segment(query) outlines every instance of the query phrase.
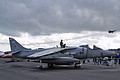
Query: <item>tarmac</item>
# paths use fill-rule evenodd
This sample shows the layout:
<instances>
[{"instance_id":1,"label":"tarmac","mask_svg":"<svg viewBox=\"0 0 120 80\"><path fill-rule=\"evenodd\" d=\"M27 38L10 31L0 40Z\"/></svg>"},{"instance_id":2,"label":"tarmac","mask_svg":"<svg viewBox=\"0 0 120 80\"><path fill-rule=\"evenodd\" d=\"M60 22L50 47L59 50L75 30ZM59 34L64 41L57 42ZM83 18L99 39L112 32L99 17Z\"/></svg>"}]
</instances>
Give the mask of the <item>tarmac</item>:
<instances>
[{"instance_id":1,"label":"tarmac","mask_svg":"<svg viewBox=\"0 0 120 80\"><path fill-rule=\"evenodd\" d=\"M52 69L46 68L42 69L38 69L37 67L39 64L40 63L30 62L25 61L23 62L15 62L7 63L5 62L9 60L7 59L0 59L0 80L119 80L120 78L120 65L109 66L101 65L96 65L91 63L83 64L81 68L76 68L78 69L73 68L73 66L54 66L56 67Z\"/></svg>"}]
</instances>

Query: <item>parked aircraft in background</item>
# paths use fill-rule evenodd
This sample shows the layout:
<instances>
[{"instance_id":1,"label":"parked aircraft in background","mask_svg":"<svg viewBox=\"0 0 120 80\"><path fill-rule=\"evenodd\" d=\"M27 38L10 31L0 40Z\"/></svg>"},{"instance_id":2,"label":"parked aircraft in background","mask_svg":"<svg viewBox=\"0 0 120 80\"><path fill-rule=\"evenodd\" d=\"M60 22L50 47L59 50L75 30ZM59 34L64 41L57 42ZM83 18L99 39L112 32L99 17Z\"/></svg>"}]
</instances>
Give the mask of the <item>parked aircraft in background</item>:
<instances>
[{"instance_id":1,"label":"parked aircraft in background","mask_svg":"<svg viewBox=\"0 0 120 80\"><path fill-rule=\"evenodd\" d=\"M11 55L10 51L8 51L4 52L0 51L0 58L12 58L12 53Z\"/></svg>"},{"instance_id":2,"label":"parked aircraft in background","mask_svg":"<svg viewBox=\"0 0 120 80\"><path fill-rule=\"evenodd\" d=\"M49 68L51 68L55 65L74 65L75 68L80 66L80 60L83 59L96 57L107 56L113 56L114 54L113 52L102 50L98 51L100 50L92 50L88 48L84 47L80 46L82 47L72 47L58 48L60 47L56 48L50 48L42 49L32 50L24 47L20 44L14 39L13 38L9 38L11 50L11 52L14 58L15 57L25 59L38 59L40 63L40 65L39 67L42 68L42 64L41 63L47 63Z\"/></svg>"},{"instance_id":3,"label":"parked aircraft in background","mask_svg":"<svg viewBox=\"0 0 120 80\"><path fill-rule=\"evenodd\" d=\"M93 49L92 49L87 45L82 45L79 47L83 47L87 48L87 56L90 57L94 58L95 57L106 57L115 56L115 52L113 51L104 50L94 45L93 44Z\"/></svg>"},{"instance_id":4,"label":"parked aircraft in background","mask_svg":"<svg viewBox=\"0 0 120 80\"><path fill-rule=\"evenodd\" d=\"M4 54L4 52L0 51L0 57L1 59Z\"/></svg>"}]
</instances>

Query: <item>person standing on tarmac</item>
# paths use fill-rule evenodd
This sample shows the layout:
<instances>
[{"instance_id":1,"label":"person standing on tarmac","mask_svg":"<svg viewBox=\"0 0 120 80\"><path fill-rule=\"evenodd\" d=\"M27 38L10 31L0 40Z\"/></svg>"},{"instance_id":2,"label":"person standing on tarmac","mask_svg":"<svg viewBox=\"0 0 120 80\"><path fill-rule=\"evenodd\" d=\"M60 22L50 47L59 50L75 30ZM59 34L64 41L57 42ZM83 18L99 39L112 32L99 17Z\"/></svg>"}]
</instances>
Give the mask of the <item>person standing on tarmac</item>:
<instances>
[{"instance_id":1,"label":"person standing on tarmac","mask_svg":"<svg viewBox=\"0 0 120 80\"><path fill-rule=\"evenodd\" d=\"M120 66L120 52L118 55L118 63Z\"/></svg>"},{"instance_id":2,"label":"person standing on tarmac","mask_svg":"<svg viewBox=\"0 0 120 80\"><path fill-rule=\"evenodd\" d=\"M63 40L61 39L60 43L60 47L63 48Z\"/></svg>"}]
</instances>

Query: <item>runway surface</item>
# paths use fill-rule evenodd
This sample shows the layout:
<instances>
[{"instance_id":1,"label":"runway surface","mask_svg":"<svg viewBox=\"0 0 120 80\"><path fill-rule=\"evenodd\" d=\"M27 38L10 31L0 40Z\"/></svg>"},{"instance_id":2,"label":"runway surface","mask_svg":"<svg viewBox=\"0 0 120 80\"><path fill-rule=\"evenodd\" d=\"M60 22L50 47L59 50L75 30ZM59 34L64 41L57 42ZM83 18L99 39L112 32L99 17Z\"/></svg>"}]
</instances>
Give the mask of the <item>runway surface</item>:
<instances>
[{"instance_id":1,"label":"runway surface","mask_svg":"<svg viewBox=\"0 0 120 80\"><path fill-rule=\"evenodd\" d=\"M39 63L31 62L17 62L9 63L5 63L6 59L0 59L0 80L119 80L120 76L120 67L119 65L113 66L93 65L95 64L86 64L82 65L82 68L80 69L75 69L71 66L57 66L53 69L49 69L47 68L43 69L39 69L36 67L40 64Z\"/></svg>"}]
</instances>

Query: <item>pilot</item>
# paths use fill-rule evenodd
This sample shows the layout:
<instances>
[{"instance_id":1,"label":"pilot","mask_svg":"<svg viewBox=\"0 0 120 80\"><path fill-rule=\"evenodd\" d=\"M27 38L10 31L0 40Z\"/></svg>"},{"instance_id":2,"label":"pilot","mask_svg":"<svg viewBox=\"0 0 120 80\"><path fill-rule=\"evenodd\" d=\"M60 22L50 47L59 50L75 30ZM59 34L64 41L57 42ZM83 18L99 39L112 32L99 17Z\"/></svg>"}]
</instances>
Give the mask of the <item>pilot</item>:
<instances>
[{"instance_id":1,"label":"pilot","mask_svg":"<svg viewBox=\"0 0 120 80\"><path fill-rule=\"evenodd\" d=\"M60 43L60 47L63 48L63 40L61 39Z\"/></svg>"}]
</instances>

